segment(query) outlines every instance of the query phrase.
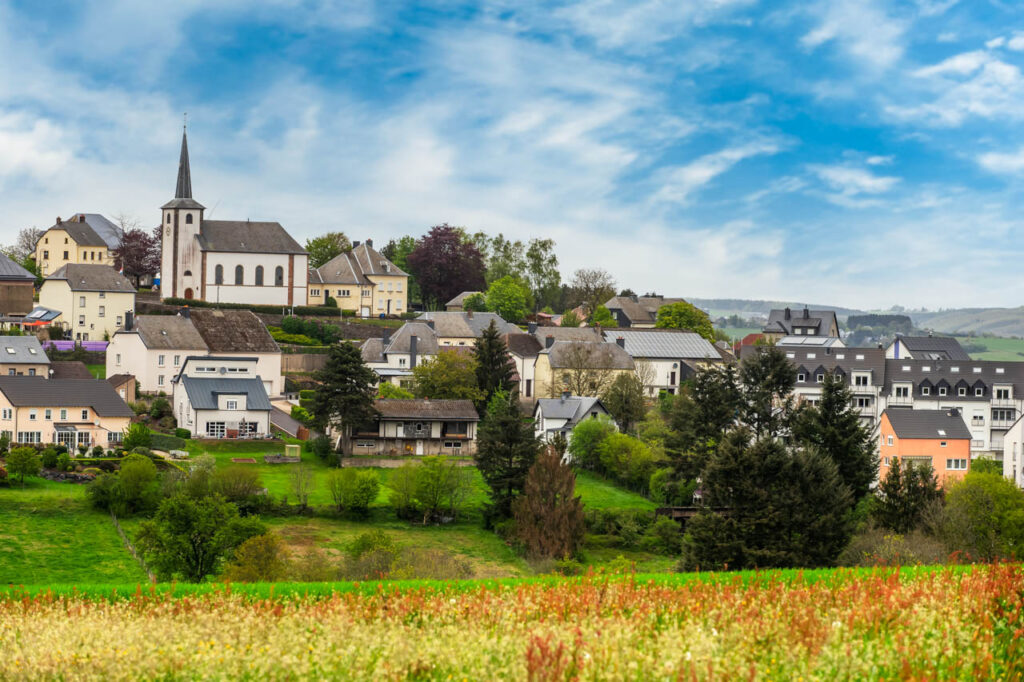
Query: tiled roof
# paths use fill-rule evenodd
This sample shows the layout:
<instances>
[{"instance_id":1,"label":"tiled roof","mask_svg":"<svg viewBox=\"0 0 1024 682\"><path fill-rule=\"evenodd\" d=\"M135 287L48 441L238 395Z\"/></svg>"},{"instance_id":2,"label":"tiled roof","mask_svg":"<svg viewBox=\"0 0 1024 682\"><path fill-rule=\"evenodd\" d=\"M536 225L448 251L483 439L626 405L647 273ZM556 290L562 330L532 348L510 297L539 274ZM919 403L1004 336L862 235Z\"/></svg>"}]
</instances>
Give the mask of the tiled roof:
<instances>
[{"instance_id":1,"label":"tiled roof","mask_svg":"<svg viewBox=\"0 0 1024 682\"><path fill-rule=\"evenodd\" d=\"M489 312L479 313L451 311L434 311L422 313L416 320L421 321L433 321L438 336L449 338L479 338L493 320L496 324L499 334L515 333L521 331L518 327L506 321L497 314Z\"/></svg>"},{"instance_id":2,"label":"tiled roof","mask_svg":"<svg viewBox=\"0 0 1024 682\"><path fill-rule=\"evenodd\" d=\"M246 310L197 309L191 309L191 320L211 353L279 353L280 349L261 320L253 312Z\"/></svg>"},{"instance_id":3,"label":"tiled roof","mask_svg":"<svg viewBox=\"0 0 1024 682\"><path fill-rule=\"evenodd\" d=\"M49 377L51 380L62 379L83 379L90 380L95 378L85 364L80 361L58 361L56 362L51 362L49 368Z\"/></svg>"},{"instance_id":4,"label":"tiled roof","mask_svg":"<svg viewBox=\"0 0 1024 682\"><path fill-rule=\"evenodd\" d=\"M146 347L150 349L185 350L207 350L207 345L204 341L202 336L190 320L179 315L141 315L136 318L132 332L118 331L119 334L137 332Z\"/></svg>"},{"instance_id":5,"label":"tiled roof","mask_svg":"<svg viewBox=\"0 0 1024 682\"><path fill-rule=\"evenodd\" d=\"M600 342L604 340L602 334L597 328L591 327L539 327L534 335L543 348L546 346L546 341L547 337L552 337L555 342L560 341L571 341Z\"/></svg>"},{"instance_id":6,"label":"tiled roof","mask_svg":"<svg viewBox=\"0 0 1024 682\"><path fill-rule=\"evenodd\" d=\"M508 351L522 357L534 357L544 348L535 335L523 333L511 333L504 336Z\"/></svg>"},{"instance_id":7,"label":"tiled roof","mask_svg":"<svg viewBox=\"0 0 1024 682\"><path fill-rule=\"evenodd\" d=\"M39 340L34 336L28 335L26 336L0 336L0 363L7 364L49 364L50 360L43 350Z\"/></svg>"},{"instance_id":8,"label":"tiled roof","mask_svg":"<svg viewBox=\"0 0 1024 682\"><path fill-rule=\"evenodd\" d=\"M613 343L600 342L556 341L551 348L541 352L548 353L550 366L554 369L568 369L583 363L586 368L626 370L635 369L633 358L623 349Z\"/></svg>"},{"instance_id":9,"label":"tiled roof","mask_svg":"<svg viewBox=\"0 0 1024 682\"><path fill-rule=\"evenodd\" d=\"M618 338L624 339L626 351L634 358L647 358L696 359L710 358L718 361L721 357L712 344L696 333L674 330L617 330L606 331L605 338L609 343L617 343Z\"/></svg>"},{"instance_id":10,"label":"tiled roof","mask_svg":"<svg viewBox=\"0 0 1024 682\"><path fill-rule=\"evenodd\" d=\"M29 407L90 407L102 417L131 417L135 414L118 395L110 384L103 380L55 379L45 379L37 377L5 376L0 378L0 390L13 405Z\"/></svg>"},{"instance_id":11,"label":"tiled roof","mask_svg":"<svg viewBox=\"0 0 1024 682\"><path fill-rule=\"evenodd\" d=\"M197 237L203 251L246 253L306 254L305 250L298 244L278 222L226 221L202 220L201 232Z\"/></svg>"},{"instance_id":12,"label":"tiled roof","mask_svg":"<svg viewBox=\"0 0 1024 682\"><path fill-rule=\"evenodd\" d=\"M269 411L272 407L262 381L258 378L197 378L183 375L181 382L187 393L189 401L195 410L218 410L218 396L223 394L232 395L246 395L246 410Z\"/></svg>"},{"instance_id":13,"label":"tiled roof","mask_svg":"<svg viewBox=\"0 0 1024 682\"><path fill-rule=\"evenodd\" d=\"M112 267L107 265L87 264L73 264L69 263L61 267L44 281L58 280L66 280L73 291L99 291L111 293L135 293L135 290L128 279Z\"/></svg>"},{"instance_id":14,"label":"tiled roof","mask_svg":"<svg viewBox=\"0 0 1024 682\"><path fill-rule=\"evenodd\" d=\"M889 419L894 432L899 438L914 439L947 439L970 440L973 436L957 410L921 410L905 408L889 408L882 414Z\"/></svg>"},{"instance_id":15,"label":"tiled roof","mask_svg":"<svg viewBox=\"0 0 1024 682\"><path fill-rule=\"evenodd\" d=\"M377 399L374 404L382 419L433 419L478 421L479 417L472 402L468 400L449 400L415 399L406 400L392 399Z\"/></svg>"}]
</instances>

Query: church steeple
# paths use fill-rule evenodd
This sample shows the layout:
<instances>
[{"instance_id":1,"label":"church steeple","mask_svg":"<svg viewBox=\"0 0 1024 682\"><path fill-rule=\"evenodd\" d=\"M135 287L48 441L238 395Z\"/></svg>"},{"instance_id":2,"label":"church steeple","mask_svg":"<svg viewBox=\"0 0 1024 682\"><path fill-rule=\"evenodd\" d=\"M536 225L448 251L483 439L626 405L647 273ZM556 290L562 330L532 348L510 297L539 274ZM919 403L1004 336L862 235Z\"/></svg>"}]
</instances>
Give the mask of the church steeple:
<instances>
[{"instance_id":1,"label":"church steeple","mask_svg":"<svg viewBox=\"0 0 1024 682\"><path fill-rule=\"evenodd\" d=\"M177 181L175 199L192 198L192 192L189 159L187 143L187 130L183 130L183 136L182 140Z\"/></svg>"}]
</instances>

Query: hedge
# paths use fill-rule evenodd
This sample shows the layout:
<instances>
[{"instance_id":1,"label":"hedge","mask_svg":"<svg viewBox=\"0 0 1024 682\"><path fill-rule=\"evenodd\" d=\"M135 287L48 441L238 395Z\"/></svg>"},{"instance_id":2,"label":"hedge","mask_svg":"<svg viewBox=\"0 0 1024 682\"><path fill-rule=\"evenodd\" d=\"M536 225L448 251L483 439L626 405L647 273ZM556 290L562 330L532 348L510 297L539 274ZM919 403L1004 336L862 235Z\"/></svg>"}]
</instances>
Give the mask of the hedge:
<instances>
[{"instance_id":1,"label":"hedge","mask_svg":"<svg viewBox=\"0 0 1024 682\"><path fill-rule=\"evenodd\" d=\"M161 433L151 432L150 448L167 452L171 450L184 450L186 446L185 440L179 437Z\"/></svg>"},{"instance_id":2,"label":"hedge","mask_svg":"<svg viewBox=\"0 0 1024 682\"><path fill-rule=\"evenodd\" d=\"M289 311L295 315L334 317L339 317L339 309L322 306L285 306L221 303L208 302L193 299L173 298L162 299L162 304L176 306L187 306L195 308L243 309L266 314L281 314L282 310ZM355 317L356 310L341 310L340 315L346 317Z\"/></svg>"}]
</instances>

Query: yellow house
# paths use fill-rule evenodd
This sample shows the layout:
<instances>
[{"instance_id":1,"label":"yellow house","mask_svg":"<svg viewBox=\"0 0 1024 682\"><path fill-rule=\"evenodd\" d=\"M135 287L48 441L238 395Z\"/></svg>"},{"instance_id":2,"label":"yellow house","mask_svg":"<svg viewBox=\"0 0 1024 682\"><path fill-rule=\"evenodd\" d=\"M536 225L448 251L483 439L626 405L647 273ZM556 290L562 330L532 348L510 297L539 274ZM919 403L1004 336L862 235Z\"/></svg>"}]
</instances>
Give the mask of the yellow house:
<instances>
[{"instance_id":1,"label":"yellow house","mask_svg":"<svg viewBox=\"0 0 1024 682\"><path fill-rule=\"evenodd\" d=\"M534 368L534 378L537 396L556 397L567 391L571 395L586 397L598 397L621 374L635 373L635 365L631 356L618 344L599 341L552 341L538 353Z\"/></svg>"},{"instance_id":2,"label":"yellow house","mask_svg":"<svg viewBox=\"0 0 1024 682\"><path fill-rule=\"evenodd\" d=\"M123 232L119 227L100 214L77 213L65 221L58 217L55 224L42 234L36 244L35 258L43 277L49 276L68 263L79 264L114 265L114 252L119 247Z\"/></svg>"},{"instance_id":3,"label":"yellow house","mask_svg":"<svg viewBox=\"0 0 1024 682\"><path fill-rule=\"evenodd\" d=\"M34 444L63 444L73 448L79 445L113 447L121 442L123 433L130 423L133 412L107 381L91 379L57 379L47 380L25 376L2 376L0 380L0 430L7 433L13 443Z\"/></svg>"},{"instance_id":4,"label":"yellow house","mask_svg":"<svg viewBox=\"0 0 1024 682\"><path fill-rule=\"evenodd\" d=\"M40 290L40 306L62 312L55 322L71 333L74 340L105 340L123 325L127 313L134 313L136 291L125 277L110 266L100 265L66 264L45 279Z\"/></svg>"},{"instance_id":5,"label":"yellow house","mask_svg":"<svg viewBox=\"0 0 1024 682\"><path fill-rule=\"evenodd\" d=\"M374 249L372 239L365 242L355 242L351 251L339 255L319 268L309 270L308 305L323 305L328 296L334 298L340 309L355 311L359 317L370 317L398 315L407 311L408 275Z\"/></svg>"}]
</instances>

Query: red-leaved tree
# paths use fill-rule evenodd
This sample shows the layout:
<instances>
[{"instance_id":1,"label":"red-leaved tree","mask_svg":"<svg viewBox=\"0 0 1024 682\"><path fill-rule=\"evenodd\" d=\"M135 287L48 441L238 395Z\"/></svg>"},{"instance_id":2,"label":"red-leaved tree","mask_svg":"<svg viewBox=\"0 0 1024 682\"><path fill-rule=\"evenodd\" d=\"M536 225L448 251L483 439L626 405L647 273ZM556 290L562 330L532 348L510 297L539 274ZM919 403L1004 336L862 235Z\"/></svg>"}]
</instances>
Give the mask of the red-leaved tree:
<instances>
[{"instance_id":1,"label":"red-leaved tree","mask_svg":"<svg viewBox=\"0 0 1024 682\"><path fill-rule=\"evenodd\" d=\"M466 240L463 232L446 224L431 228L430 232L420 239L415 248L407 257L406 262L419 285L424 302L428 309L437 309L463 291L482 291L485 287L485 266L483 258L476 246Z\"/></svg>"},{"instance_id":2,"label":"red-leaved tree","mask_svg":"<svg viewBox=\"0 0 1024 682\"><path fill-rule=\"evenodd\" d=\"M141 276L154 275L159 271L161 263L161 243L159 235L159 228L152 234L138 228L125 229L120 246L114 251L115 267L123 270L123 274L133 280L135 287L139 286Z\"/></svg>"},{"instance_id":3,"label":"red-leaved tree","mask_svg":"<svg viewBox=\"0 0 1024 682\"><path fill-rule=\"evenodd\" d=\"M585 529L583 507L580 497L575 494L575 473L571 467L563 463L555 448L549 448L539 455L527 475L522 494L517 497L512 504L517 536L524 544L528 555L532 558L569 558L577 553L582 543Z\"/></svg>"}]
</instances>

